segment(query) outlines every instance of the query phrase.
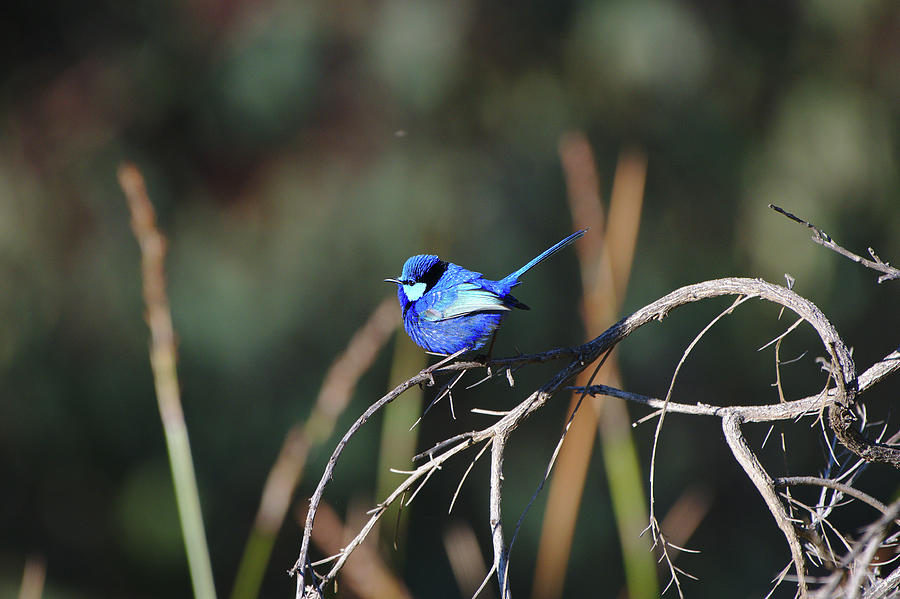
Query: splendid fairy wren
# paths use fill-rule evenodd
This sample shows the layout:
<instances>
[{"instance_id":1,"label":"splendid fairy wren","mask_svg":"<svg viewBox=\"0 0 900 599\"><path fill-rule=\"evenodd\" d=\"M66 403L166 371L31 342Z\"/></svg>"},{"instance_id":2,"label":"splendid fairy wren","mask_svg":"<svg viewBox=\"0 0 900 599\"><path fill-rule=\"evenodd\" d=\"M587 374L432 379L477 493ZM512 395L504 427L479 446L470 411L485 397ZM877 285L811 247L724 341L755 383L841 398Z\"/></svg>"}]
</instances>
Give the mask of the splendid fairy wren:
<instances>
[{"instance_id":1,"label":"splendid fairy wren","mask_svg":"<svg viewBox=\"0 0 900 599\"><path fill-rule=\"evenodd\" d=\"M405 330L415 343L431 353L450 354L463 350L473 350L483 347L493 336L506 314L514 308L530 309L510 294L511 289L519 284L522 275L542 261L584 235L586 229L582 229L557 243L537 256L517 270L497 281L486 279L481 274L439 259L437 255L415 255L406 260L400 277L384 279L398 285L398 298L401 305Z\"/></svg>"}]
</instances>

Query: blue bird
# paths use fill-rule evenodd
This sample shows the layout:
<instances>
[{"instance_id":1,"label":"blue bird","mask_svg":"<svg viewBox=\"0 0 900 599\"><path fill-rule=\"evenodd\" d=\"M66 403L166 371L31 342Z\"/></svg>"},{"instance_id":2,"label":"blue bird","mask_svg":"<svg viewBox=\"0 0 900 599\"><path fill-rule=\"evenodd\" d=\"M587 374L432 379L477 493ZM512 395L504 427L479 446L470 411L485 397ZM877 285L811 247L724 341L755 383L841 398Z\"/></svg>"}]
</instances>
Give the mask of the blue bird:
<instances>
[{"instance_id":1,"label":"blue bird","mask_svg":"<svg viewBox=\"0 0 900 599\"><path fill-rule=\"evenodd\" d=\"M481 274L439 259L437 255L418 255L410 257L404 264L400 277L383 280L398 284L398 298L401 305L405 331L415 343L430 353L448 355L463 350L480 349L491 339L506 313L515 308L530 309L510 294L511 289L520 283L522 275L542 261L584 235L587 229L582 229L557 243L514 272L497 281L486 279Z\"/></svg>"}]
</instances>

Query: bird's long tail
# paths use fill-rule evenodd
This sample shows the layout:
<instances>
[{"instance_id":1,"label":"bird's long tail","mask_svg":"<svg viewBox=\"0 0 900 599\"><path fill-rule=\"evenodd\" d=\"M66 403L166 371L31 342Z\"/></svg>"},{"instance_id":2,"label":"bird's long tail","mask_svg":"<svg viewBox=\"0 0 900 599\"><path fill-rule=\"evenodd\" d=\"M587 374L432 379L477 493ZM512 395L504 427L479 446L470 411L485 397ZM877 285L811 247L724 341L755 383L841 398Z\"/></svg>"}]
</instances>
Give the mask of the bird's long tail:
<instances>
[{"instance_id":1,"label":"bird's long tail","mask_svg":"<svg viewBox=\"0 0 900 599\"><path fill-rule=\"evenodd\" d=\"M505 277L503 281L511 285L517 284L520 277L529 270L547 258L570 244L584 235L587 229L582 229L565 238L540 254L516 271Z\"/></svg>"}]
</instances>

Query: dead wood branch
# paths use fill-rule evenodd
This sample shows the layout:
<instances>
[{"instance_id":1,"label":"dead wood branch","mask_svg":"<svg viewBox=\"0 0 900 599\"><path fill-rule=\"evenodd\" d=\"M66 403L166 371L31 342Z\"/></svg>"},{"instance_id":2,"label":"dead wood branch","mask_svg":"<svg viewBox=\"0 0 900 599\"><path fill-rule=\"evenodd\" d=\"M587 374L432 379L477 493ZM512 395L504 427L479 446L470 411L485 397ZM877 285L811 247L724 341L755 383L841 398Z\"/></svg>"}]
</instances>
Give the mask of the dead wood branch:
<instances>
[{"instance_id":1,"label":"dead wood branch","mask_svg":"<svg viewBox=\"0 0 900 599\"><path fill-rule=\"evenodd\" d=\"M836 437L852 451L867 460L900 465L900 451L888 445L869 441L854 426L855 419L845 416L856 414L858 394L900 368L900 353L894 351L858 378L851 353L830 322L813 303L785 287L750 278L724 278L682 287L629 315L586 344L535 354L492 360L487 364L477 361L443 361L409 379L370 406L339 442L311 499L300 554L292 572L297 575L297 598L321 596L321 587L335 577L348 556L361 542L386 508L416 484L420 486L449 459L469 448L488 442L492 443L490 523L494 552L493 566L503 597L510 597L509 548L503 541L501 505L502 501L503 455L506 441L519 425L607 351L640 327L663 318L673 309L692 302L727 295L762 299L790 309L814 327L830 357L829 379L833 384L817 395L767 406L716 406L700 403L693 405L658 400L601 386L585 387L588 393L610 395L640 402L665 411L717 416L723 419L723 429L736 458L758 489L788 541L802 594L806 596L805 570L800 542L782 503L775 492L774 482L761 466L740 433L740 423L789 419L829 409L834 415L830 418ZM559 359L568 360L548 381L486 428L461 434L435 444L432 449L422 455L428 461L407 473L407 478L373 510L371 518L356 537L340 551L331 570L325 575L316 573L309 562L308 545L316 511L342 451L353 435L375 412L414 385L433 384L435 375L489 366L492 376L505 376L511 370L525 365Z\"/></svg>"},{"instance_id":2,"label":"dead wood branch","mask_svg":"<svg viewBox=\"0 0 900 599\"><path fill-rule=\"evenodd\" d=\"M811 240L867 268L883 273L877 280L879 284L888 280L895 280L900 279L900 270L881 260L872 248L867 248L872 260L867 259L838 245L831 237L820 228L773 204L768 204L770 208L792 220L806 226L814 232Z\"/></svg>"}]
</instances>

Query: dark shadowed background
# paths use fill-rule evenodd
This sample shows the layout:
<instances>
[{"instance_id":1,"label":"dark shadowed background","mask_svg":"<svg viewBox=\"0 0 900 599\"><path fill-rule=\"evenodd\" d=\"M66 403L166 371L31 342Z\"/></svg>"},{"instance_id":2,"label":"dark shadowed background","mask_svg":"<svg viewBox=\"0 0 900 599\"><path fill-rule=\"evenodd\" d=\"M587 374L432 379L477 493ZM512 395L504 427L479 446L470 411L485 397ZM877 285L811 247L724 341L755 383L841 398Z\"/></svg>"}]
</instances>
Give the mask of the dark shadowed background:
<instances>
[{"instance_id":1,"label":"dark shadowed background","mask_svg":"<svg viewBox=\"0 0 900 599\"><path fill-rule=\"evenodd\" d=\"M623 315L682 285L721 276L796 277L796 290L819 305L851 346L860 371L898 346L899 283L875 284L876 275L812 243L806 230L765 207L775 203L821 226L845 247L900 263L900 5L891 1L712 2L667 0L496 3L417 0L309 2L191 0L184 2L10 2L0 25L0 593L15 597L27 558L46 564L46 597L188 597L191 593L149 363L137 247L115 169L127 159L141 168L169 243L169 290L180 353L179 372L219 596L228 596L265 479L288 428L308 415L328 366L381 300L394 291L381 279L397 275L407 255L429 251L498 279L573 229L557 146L563 133L580 129L593 145L605 198L620 151L643 150L648 162L644 214ZM722 442L718 422L670 418L661 441L657 502L668 507L688 485L701 484L712 504L689 544L704 552L678 563L702 579L687 585L691 597L762 596L789 556L781 535ZM772 355L754 352L784 328L773 307L742 308L707 337L688 361L673 399L717 403L774 401ZM467 523L489 554L485 465L475 468L451 517L445 511L464 464L437 477L404 515L409 524L399 550L384 553L416 597L460 597L440 537L451 522ZM573 251L566 251L531 272L516 295L533 309L508 319L494 354L535 351L582 342L581 283ZM602 459L593 457L564 589L566 597L618 597L624 581ZM682 350L700 329L732 300L691 306L626 341L619 353L626 389L662 397ZM561 395L511 441L505 490L510 526L539 481L563 422L568 399ZM373 504L380 433L377 422L353 442L325 499L342 514ZM543 366L521 372L514 391L503 380L454 395L458 407L508 408L553 371ZM284 574L298 554L299 527L291 513L279 537L262 587L264 597L291 597L293 582ZM809 352L785 371L795 397L816 392L824 380L813 360L823 352L808 332L781 349L788 358ZM514 552L514 589L528 593L542 518L542 497L525 522ZM338 430L387 389L393 341L361 380ZM823 460L821 437L804 422L785 472L814 473ZM469 415L451 423L445 406L432 412L417 434L420 449L455 431L485 424ZM872 415L897 427L898 381L890 381L867 398ZM305 503L335 442L332 438L312 454L295 503ZM899 487L896 472L872 467L863 486L886 502ZM646 464L653 424L633 429L640 455ZM747 431L757 445L767 431L762 426Z\"/></svg>"}]
</instances>

